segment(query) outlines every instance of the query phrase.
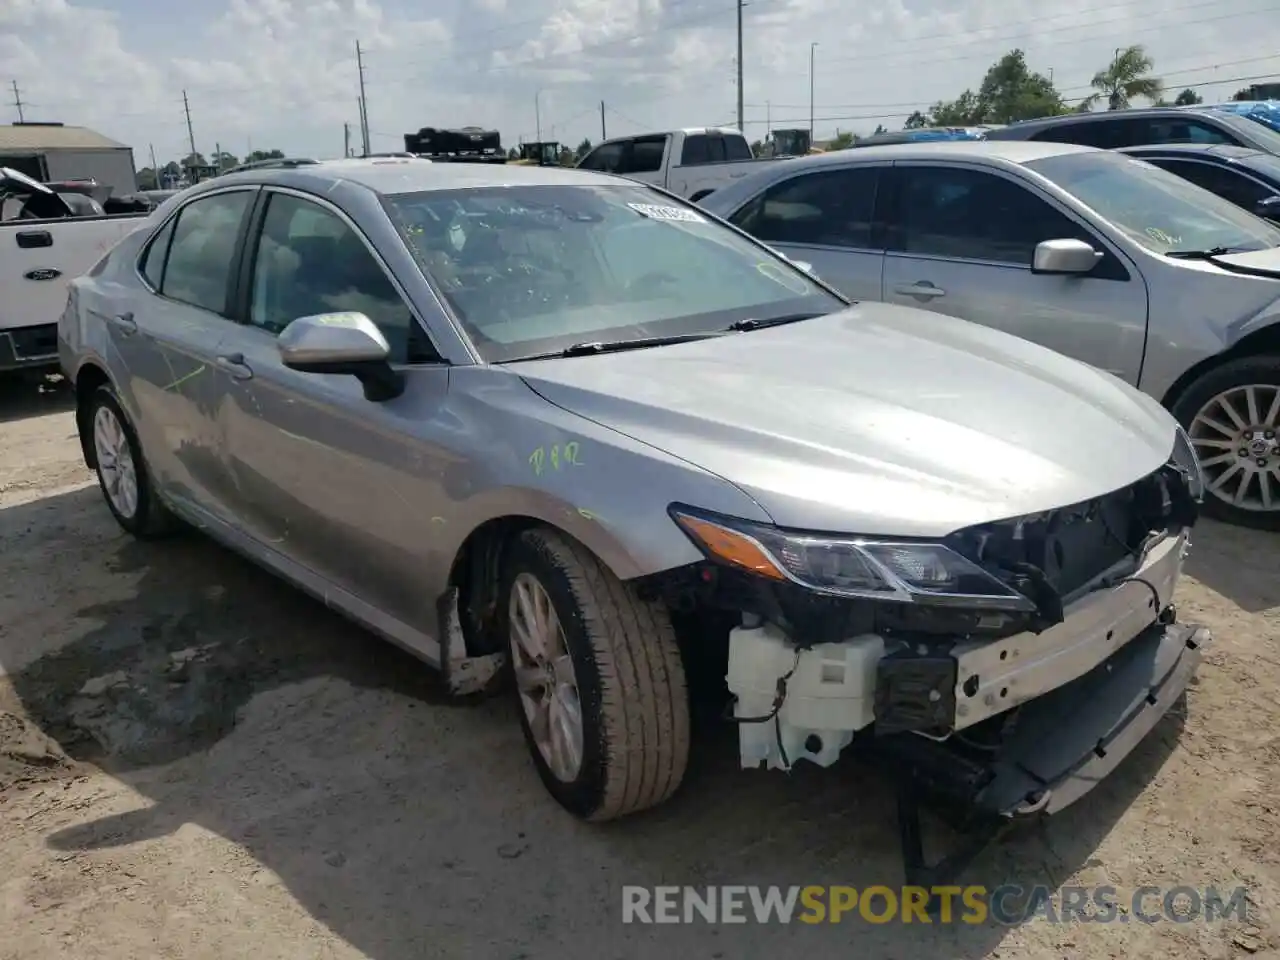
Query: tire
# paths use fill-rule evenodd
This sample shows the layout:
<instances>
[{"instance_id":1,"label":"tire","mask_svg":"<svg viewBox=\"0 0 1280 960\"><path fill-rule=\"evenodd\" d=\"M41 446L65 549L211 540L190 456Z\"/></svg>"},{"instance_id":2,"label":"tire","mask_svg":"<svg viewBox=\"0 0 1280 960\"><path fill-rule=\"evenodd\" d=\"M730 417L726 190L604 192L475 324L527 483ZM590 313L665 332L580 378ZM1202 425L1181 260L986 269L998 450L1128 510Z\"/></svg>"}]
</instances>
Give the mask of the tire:
<instances>
[{"instance_id":1,"label":"tire","mask_svg":"<svg viewBox=\"0 0 1280 960\"><path fill-rule=\"evenodd\" d=\"M1280 356L1262 355L1234 359L1208 370L1182 391L1172 405L1172 412L1189 434L1204 465L1207 487L1202 511L1208 516L1233 525L1280 532ZM1247 423L1242 431L1220 406L1225 398ZM1258 423L1248 423L1252 416L1243 393L1252 386ZM1246 470L1253 473L1240 503L1233 500ZM1266 472L1271 505L1266 509L1258 472ZM1227 435L1206 423L1205 416L1233 429ZM1212 483L1229 471L1222 493L1215 492ZM1215 458L1229 455L1235 459L1215 463Z\"/></svg>"},{"instance_id":2,"label":"tire","mask_svg":"<svg viewBox=\"0 0 1280 960\"><path fill-rule=\"evenodd\" d=\"M172 533L178 525L176 519L158 499L135 431L111 386L105 384L98 387L90 397L84 422L89 433L88 440L94 451L95 470L106 504L120 526L138 539L155 539ZM122 457L103 456L107 452L103 437L99 435L100 418L108 418L118 424L129 459L128 469ZM131 498L118 496L116 482L123 469L132 471L134 494ZM118 469L111 470L107 461L114 461ZM110 431L103 422L104 433Z\"/></svg>"},{"instance_id":3,"label":"tire","mask_svg":"<svg viewBox=\"0 0 1280 960\"><path fill-rule=\"evenodd\" d=\"M600 823L659 805L676 791L686 772L690 743L690 711L685 675L671 621L662 604L641 600L630 586L617 579L586 549L553 531L535 528L524 532L509 549L503 577L500 608L508 644L514 691L527 745L543 784L562 807L581 819ZM532 673L518 639L519 597L537 583L558 619L573 674L581 719L580 764L558 774L536 736L520 677ZM559 673L543 671L544 681Z\"/></svg>"}]
</instances>

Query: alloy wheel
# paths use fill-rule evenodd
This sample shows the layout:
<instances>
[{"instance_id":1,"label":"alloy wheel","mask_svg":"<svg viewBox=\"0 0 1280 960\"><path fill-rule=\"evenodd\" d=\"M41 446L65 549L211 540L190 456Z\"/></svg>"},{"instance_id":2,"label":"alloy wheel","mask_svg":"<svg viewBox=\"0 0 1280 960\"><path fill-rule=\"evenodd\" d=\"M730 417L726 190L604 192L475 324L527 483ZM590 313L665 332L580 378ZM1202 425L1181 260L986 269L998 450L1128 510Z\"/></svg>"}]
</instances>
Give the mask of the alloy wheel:
<instances>
[{"instance_id":1,"label":"alloy wheel","mask_svg":"<svg viewBox=\"0 0 1280 960\"><path fill-rule=\"evenodd\" d=\"M1233 387L1218 394L1205 403L1192 421L1189 433L1205 474L1207 492L1230 506L1253 512L1280 512L1280 385L1246 384Z\"/></svg>"},{"instance_id":2,"label":"alloy wheel","mask_svg":"<svg viewBox=\"0 0 1280 960\"><path fill-rule=\"evenodd\" d=\"M582 770L584 735L581 698L563 627L548 593L536 577L528 573L520 573L514 580L509 603L510 644L517 689L533 738L546 765L558 780L568 784L576 780Z\"/></svg>"},{"instance_id":3,"label":"alloy wheel","mask_svg":"<svg viewBox=\"0 0 1280 960\"><path fill-rule=\"evenodd\" d=\"M138 512L138 480L132 452L126 431L116 414L106 406L99 406L94 414L93 429L94 451L105 494L116 511L123 517L131 520Z\"/></svg>"}]
</instances>

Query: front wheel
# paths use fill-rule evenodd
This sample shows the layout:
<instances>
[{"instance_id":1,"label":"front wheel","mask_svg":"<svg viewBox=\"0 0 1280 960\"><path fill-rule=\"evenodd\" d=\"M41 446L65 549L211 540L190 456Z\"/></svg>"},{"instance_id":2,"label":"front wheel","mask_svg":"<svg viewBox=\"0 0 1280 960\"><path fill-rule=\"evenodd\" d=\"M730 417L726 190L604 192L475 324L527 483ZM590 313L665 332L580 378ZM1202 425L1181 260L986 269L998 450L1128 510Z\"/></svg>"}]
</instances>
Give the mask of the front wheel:
<instances>
[{"instance_id":1,"label":"front wheel","mask_svg":"<svg viewBox=\"0 0 1280 960\"><path fill-rule=\"evenodd\" d=\"M1206 484L1204 511L1208 516L1236 525L1269 530L1280 530L1280 356L1252 356L1230 361L1214 368L1192 382L1173 404L1172 411L1187 431L1203 467Z\"/></svg>"},{"instance_id":2,"label":"front wheel","mask_svg":"<svg viewBox=\"0 0 1280 960\"><path fill-rule=\"evenodd\" d=\"M577 817L593 821L610 820L657 805L675 792L686 771L690 740L689 706L684 671L670 619L662 604L641 599L584 548L553 531L537 529L524 532L509 551L502 593L512 668L525 738L541 780L558 802Z\"/></svg>"}]
</instances>

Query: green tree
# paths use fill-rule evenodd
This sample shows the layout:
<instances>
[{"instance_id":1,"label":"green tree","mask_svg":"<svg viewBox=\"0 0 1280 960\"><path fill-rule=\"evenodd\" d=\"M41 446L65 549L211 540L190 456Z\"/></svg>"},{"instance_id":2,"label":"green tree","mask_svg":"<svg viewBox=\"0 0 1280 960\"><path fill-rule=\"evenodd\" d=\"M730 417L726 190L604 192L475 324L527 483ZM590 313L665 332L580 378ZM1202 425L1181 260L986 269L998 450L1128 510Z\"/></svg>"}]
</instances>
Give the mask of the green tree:
<instances>
[{"instance_id":1,"label":"green tree","mask_svg":"<svg viewBox=\"0 0 1280 960\"><path fill-rule=\"evenodd\" d=\"M1193 88L1186 88L1178 94L1173 103L1178 106L1186 106L1204 103L1203 99Z\"/></svg>"},{"instance_id":2,"label":"green tree","mask_svg":"<svg viewBox=\"0 0 1280 960\"><path fill-rule=\"evenodd\" d=\"M850 131L838 132L833 139L829 141L827 149L832 150L843 150L851 148L855 142L855 137Z\"/></svg>"},{"instance_id":3,"label":"green tree","mask_svg":"<svg viewBox=\"0 0 1280 960\"><path fill-rule=\"evenodd\" d=\"M1230 99L1237 102L1246 101L1251 101L1255 99L1253 87L1247 87L1239 89Z\"/></svg>"},{"instance_id":4,"label":"green tree","mask_svg":"<svg viewBox=\"0 0 1280 960\"><path fill-rule=\"evenodd\" d=\"M226 170L239 165L239 161L235 155L223 150L222 152L214 155L212 162L221 170Z\"/></svg>"},{"instance_id":5,"label":"green tree","mask_svg":"<svg viewBox=\"0 0 1280 960\"><path fill-rule=\"evenodd\" d=\"M589 138L584 138L578 145L574 152L576 161L581 161L591 150L593 145Z\"/></svg>"},{"instance_id":6,"label":"green tree","mask_svg":"<svg viewBox=\"0 0 1280 960\"><path fill-rule=\"evenodd\" d=\"M759 157L763 156L764 144L761 140L755 140L750 145L751 152L754 157Z\"/></svg>"},{"instance_id":7,"label":"green tree","mask_svg":"<svg viewBox=\"0 0 1280 960\"><path fill-rule=\"evenodd\" d=\"M266 150L255 150L246 155L243 161L245 163L250 163L274 159L285 159L285 154L278 149Z\"/></svg>"},{"instance_id":8,"label":"green tree","mask_svg":"<svg viewBox=\"0 0 1280 960\"><path fill-rule=\"evenodd\" d=\"M1109 110L1125 109L1130 106L1132 99L1140 97L1155 102L1161 95L1163 84L1159 77L1149 74L1155 64L1142 45L1133 45L1119 50L1107 68L1096 73L1089 84L1098 92L1085 99L1091 106L1105 97Z\"/></svg>"},{"instance_id":9,"label":"green tree","mask_svg":"<svg viewBox=\"0 0 1280 960\"><path fill-rule=\"evenodd\" d=\"M929 125L929 117L917 110L912 112L908 117L904 125L904 129L918 129L923 128Z\"/></svg>"},{"instance_id":10,"label":"green tree","mask_svg":"<svg viewBox=\"0 0 1280 960\"><path fill-rule=\"evenodd\" d=\"M990 66L977 92L965 90L955 100L935 103L925 115L916 110L907 120L907 128L930 126L964 126L983 123L1004 123L1060 114L1067 111L1061 97L1049 78L1031 70L1021 49L1014 49Z\"/></svg>"},{"instance_id":11,"label":"green tree","mask_svg":"<svg viewBox=\"0 0 1280 960\"><path fill-rule=\"evenodd\" d=\"M887 132L887 128L882 124L877 124L872 136Z\"/></svg>"}]
</instances>

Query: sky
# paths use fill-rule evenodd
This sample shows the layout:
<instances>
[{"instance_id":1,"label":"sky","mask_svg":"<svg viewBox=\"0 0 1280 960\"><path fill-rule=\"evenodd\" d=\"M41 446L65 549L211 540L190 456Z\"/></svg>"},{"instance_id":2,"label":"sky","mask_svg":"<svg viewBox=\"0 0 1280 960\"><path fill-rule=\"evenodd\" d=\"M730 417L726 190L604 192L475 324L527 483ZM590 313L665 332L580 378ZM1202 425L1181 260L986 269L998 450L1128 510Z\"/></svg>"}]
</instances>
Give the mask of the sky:
<instances>
[{"instance_id":1,"label":"sky","mask_svg":"<svg viewBox=\"0 0 1280 960\"><path fill-rule=\"evenodd\" d=\"M736 123L736 0L260 0L209 0L188 4L161 0L0 0L0 96L6 123L18 120L17 99L26 118L86 126L133 147L140 168L153 150L161 163L187 155L191 136L201 154L277 148L292 156L341 156L346 122L359 149L357 41L362 49L371 150L403 150L403 133L424 127L479 126L500 131L505 146L524 140L599 141L603 126L609 136L691 126ZM749 0L744 9L744 112L748 137L760 139L769 127L808 127L811 73L816 136L900 127L908 114L979 84L987 67L1011 48L1023 48L1033 69L1049 74L1067 99L1085 97L1090 79L1124 45L1143 43L1172 94L1191 85L1211 103L1250 83L1280 76L1280 8L1275 0L1085 0L1069 5L1027 0L894 0L856 4L838 0Z\"/></svg>"}]
</instances>

